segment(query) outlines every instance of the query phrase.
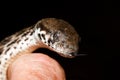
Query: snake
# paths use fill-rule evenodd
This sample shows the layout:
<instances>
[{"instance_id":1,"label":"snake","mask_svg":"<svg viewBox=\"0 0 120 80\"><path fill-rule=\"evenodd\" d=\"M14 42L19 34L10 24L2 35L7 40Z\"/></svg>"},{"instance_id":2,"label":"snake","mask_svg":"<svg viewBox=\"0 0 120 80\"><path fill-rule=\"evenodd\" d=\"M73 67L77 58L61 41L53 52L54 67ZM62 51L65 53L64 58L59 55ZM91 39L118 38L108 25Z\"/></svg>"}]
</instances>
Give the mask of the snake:
<instances>
[{"instance_id":1,"label":"snake","mask_svg":"<svg viewBox=\"0 0 120 80\"><path fill-rule=\"evenodd\" d=\"M68 22L62 19L54 18L44 18L42 19L37 21L36 23L29 27L27 27L15 33L10 36L6 37L5 39L1 40L0 45L0 80L8 80L7 77L7 70L10 64L16 59L20 56L24 54L31 53L37 49L41 48L45 48L55 52L62 56L66 58L74 58L78 53L80 37L74 27Z\"/></svg>"}]
</instances>

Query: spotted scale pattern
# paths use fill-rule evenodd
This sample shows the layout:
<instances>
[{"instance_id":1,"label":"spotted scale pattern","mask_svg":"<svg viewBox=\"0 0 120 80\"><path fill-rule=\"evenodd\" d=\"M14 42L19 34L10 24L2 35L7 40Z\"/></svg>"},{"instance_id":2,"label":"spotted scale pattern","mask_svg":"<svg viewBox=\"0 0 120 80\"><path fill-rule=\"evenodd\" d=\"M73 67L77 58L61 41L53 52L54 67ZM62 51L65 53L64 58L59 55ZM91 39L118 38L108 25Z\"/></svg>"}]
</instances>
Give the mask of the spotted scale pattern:
<instances>
[{"instance_id":1,"label":"spotted scale pattern","mask_svg":"<svg viewBox=\"0 0 120 80\"><path fill-rule=\"evenodd\" d=\"M24 29L6 38L0 42L0 80L7 80L7 76L6 74L8 66L16 59L21 55L25 54L30 53L39 48L47 48L58 53L59 54L64 57L70 58L75 57L78 50L78 43L80 39L79 35L77 33L73 27L67 22L63 20L54 18L46 18L39 21L35 24L34 25ZM72 36L73 35L75 36Z\"/></svg>"}]
</instances>

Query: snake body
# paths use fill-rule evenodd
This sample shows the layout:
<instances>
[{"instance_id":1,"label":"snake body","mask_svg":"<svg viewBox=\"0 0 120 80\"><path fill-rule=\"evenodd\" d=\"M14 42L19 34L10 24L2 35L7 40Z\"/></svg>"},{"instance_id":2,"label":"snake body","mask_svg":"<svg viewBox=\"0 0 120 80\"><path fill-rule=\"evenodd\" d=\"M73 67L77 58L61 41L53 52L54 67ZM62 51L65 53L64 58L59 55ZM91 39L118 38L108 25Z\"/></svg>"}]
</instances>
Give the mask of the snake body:
<instances>
[{"instance_id":1,"label":"snake body","mask_svg":"<svg viewBox=\"0 0 120 80\"><path fill-rule=\"evenodd\" d=\"M35 24L34 25L24 29L10 36L5 38L5 39L0 42L0 80L7 80L7 71L8 67L15 59L21 55L28 53L30 53L39 48L47 48L58 53L59 54L64 57L70 58L75 56L78 54L76 54L78 50L78 46L79 38L80 38L79 36L73 27L67 22L61 19L51 18L46 18L39 21Z\"/></svg>"}]
</instances>

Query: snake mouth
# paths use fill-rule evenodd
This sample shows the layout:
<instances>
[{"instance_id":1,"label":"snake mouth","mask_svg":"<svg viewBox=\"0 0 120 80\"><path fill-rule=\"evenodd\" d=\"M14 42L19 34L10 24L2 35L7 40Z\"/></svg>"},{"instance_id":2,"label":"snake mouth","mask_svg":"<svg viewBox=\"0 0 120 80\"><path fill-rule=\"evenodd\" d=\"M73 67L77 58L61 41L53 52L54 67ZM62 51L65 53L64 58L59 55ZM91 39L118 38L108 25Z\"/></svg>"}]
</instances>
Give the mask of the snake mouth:
<instances>
[{"instance_id":1,"label":"snake mouth","mask_svg":"<svg viewBox=\"0 0 120 80\"><path fill-rule=\"evenodd\" d=\"M66 58L73 58L77 56L74 54L77 54L73 52L71 53L64 53L62 50L62 52L53 48L51 48L49 47L48 49L53 51L57 53L59 55Z\"/></svg>"}]
</instances>

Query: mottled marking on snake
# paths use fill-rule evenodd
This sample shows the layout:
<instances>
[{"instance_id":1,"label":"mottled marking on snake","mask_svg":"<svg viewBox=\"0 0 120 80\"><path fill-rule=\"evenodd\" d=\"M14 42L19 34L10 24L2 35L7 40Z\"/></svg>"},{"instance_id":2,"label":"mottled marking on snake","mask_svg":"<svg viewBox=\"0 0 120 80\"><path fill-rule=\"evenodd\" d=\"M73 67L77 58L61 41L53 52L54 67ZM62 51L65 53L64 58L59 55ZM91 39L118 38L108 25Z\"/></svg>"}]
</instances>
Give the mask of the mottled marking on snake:
<instances>
[{"instance_id":1,"label":"mottled marking on snake","mask_svg":"<svg viewBox=\"0 0 120 80\"><path fill-rule=\"evenodd\" d=\"M45 41L45 35L43 34L41 34L41 36Z\"/></svg>"},{"instance_id":2,"label":"mottled marking on snake","mask_svg":"<svg viewBox=\"0 0 120 80\"><path fill-rule=\"evenodd\" d=\"M27 41L29 39L27 38L23 41Z\"/></svg>"},{"instance_id":3,"label":"mottled marking on snake","mask_svg":"<svg viewBox=\"0 0 120 80\"><path fill-rule=\"evenodd\" d=\"M78 45L80 36L79 38L79 36L75 29L67 22L61 19L51 18L46 18L39 21L35 24L34 25L24 29L6 38L0 42L0 80L7 80L7 70L10 64L17 58L22 55L27 53L31 53L35 50L39 48L46 48L56 52L60 55L67 58L72 58L76 56L77 56L77 52L79 48Z\"/></svg>"},{"instance_id":4,"label":"mottled marking on snake","mask_svg":"<svg viewBox=\"0 0 120 80\"><path fill-rule=\"evenodd\" d=\"M17 40L13 41L7 44L7 47L15 43Z\"/></svg>"},{"instance_id":5,"label":"mottled marking on snake","mask_svg":"<svg viewBox=\"0 0 120 80\"><path fill-rule=\"evenodd\" d=\"M40 41L41 39L42 41L41 36L39 33L38 36L40 39Z\"/></svg>"},{"instance_id":6,"label":"mottled marking on snake","mask_svg":"<svg viewBox=\"0 0 120 80\"><path fill-rule=\"evenodd\" d=\"M7 54L7 53L10 49L10 47L6 49L4 53Z\"/></svg>"},{"instance_id":7,"label":"mottled marking on snake","mask_svg":"<svg viewBox=\"0 0 120 80\"><path fill-rule=\"evenodd\" d=\"M18 43L22 40L17 40L16 43Z\"/></svg>"},{"instance_id":8,"label":"mottled marking on snake","mask_svg":"<svg viewBox=\"0 0 120 80\"><path fill-rule=\"evenodd\" d=\"M31 31L30 36L33 35L34 32L32 32Z\"/></svg>"},{"instance_id":9,"label":"mottled marking on snake","mask_svg":"<svg viewBox=\"0 0 120 80\"><path fill-rule=\"evenodd\" d=\"M13 53L8 54L11 56ZM15 47L15 49L16 49L16 48Z\"/></svg>"}]
</instances>

